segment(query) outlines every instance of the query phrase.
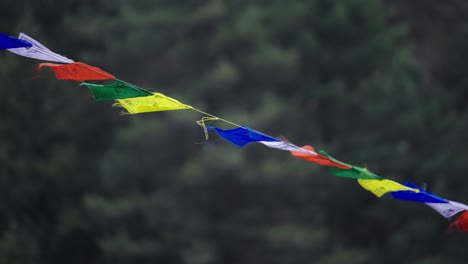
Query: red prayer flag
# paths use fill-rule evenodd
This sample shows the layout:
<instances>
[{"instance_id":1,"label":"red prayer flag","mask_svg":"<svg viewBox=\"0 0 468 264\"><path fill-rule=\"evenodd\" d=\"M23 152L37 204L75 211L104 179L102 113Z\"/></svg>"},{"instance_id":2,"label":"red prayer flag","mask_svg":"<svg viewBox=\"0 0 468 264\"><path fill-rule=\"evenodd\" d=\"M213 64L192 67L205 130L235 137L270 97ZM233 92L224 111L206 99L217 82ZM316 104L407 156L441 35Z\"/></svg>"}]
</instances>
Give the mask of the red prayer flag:
<instances>
[{"instance_id":1,"label":"red prayer flag","mask_svg":"<svg viewBox=\"0 0 468 264\"><path fill-rule=\"evenodd\" d=\"M291 154L294 156L307 161L317 163L321 165L328 166L332 166L343 169L350 169L352 168L348 166L332 160L331 159L321 155L317 153L316 155L309 153L297 151L291 151ZM307 145L302 147L303 149L315 152L314 148L311 145Z\"/></svg>"},{"instance_id":2,"label":"red prayer flag","mask_svg":"<svg viewBox=\"0 0 468 264\"><path fill-rule=\"evenodd\" d=\"M468 211L464 211L455 222L450 225L451 228L453 228L457 229L462 232L468 232Z\"/></svg>"},{"instance_id":3,"label":"red prayer flag","mask_svg":"<svg viewBox=\"0 0 468 264\"><path fill-rule=\"evenodd\" d=\"M54 72L57 78L61 80L69 80L79 82L87 81L92 80L103 80L116 79L115 76L100 69L96 67L91 66L81 62L76 62L67 64L43 63L40 63L38 67L39 71L43 67L50 67Z\"/></svg>"}]
</instances>

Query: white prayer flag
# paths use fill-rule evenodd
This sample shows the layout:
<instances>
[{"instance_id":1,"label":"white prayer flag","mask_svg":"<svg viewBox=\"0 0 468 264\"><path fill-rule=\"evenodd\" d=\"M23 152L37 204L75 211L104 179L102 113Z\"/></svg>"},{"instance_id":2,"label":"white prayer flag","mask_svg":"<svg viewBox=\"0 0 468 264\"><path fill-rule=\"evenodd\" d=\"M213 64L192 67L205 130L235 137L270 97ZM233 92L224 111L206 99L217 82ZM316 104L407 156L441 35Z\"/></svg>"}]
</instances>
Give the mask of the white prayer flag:
<instances>
[{"instance_id":1,"label":"white prayer flag","mask_svg":"<svg viewBox=\"0 0 468 264\"><path fill-rule=\"evenodd\" d=\"M37 41L21 32L18 38L26 41L32 44L32 47L26 48L18 48L6 49L9 51L19 55L40 60L57 62L62 63L73 63L74 61L58 54L53 52L43 45Z\"/></svg>"},{"instance_id":2,"label":"white prayer flag","mask_svg":"<svg viewBox=\"0 0 468 264\"><path fill-rule=\"evenodd\" d=\"M456 202L452 201L448 201L448 203L424 203L429 206L446 218L449 218L455 215L460 212L465 211L463 210L468 210L468 206L461 203Z\"/></svg>"},{"instance_id":3,"label":"white prayer flag","mask_svg":"<svg viewBox=\"0 0 468 264\"><path fill-rule=\"evenodd\" d=\"M306 153L314 155L317 155L317 153L313 151L308 150L297 146L291 143L286 142L282 141L259 141L258 143L264 144L265 145L269 147L283 150L288 151L292 151Z\"/></svg>"}]
</instances>

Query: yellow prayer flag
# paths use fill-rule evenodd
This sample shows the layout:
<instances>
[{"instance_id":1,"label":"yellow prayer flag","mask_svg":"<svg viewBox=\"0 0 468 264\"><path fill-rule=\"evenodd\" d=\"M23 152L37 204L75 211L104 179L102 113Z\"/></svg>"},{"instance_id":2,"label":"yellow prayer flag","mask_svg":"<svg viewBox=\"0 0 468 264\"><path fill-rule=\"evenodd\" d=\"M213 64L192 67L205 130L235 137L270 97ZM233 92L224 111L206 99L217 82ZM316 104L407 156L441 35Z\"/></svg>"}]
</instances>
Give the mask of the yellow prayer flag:
<instances>
[{"instance_id":1,"label":"yellow prayer flag","mask_svg":"<svg viewBox=\"0 0 468 264\"><path fill-rule=\"evenodd\" d=\"M419 192L419 190L417 189L410 188L400 184L394 181L386 179L381 180L375 179L358 179L358 183L365 189L371 192L377 196L378 197L382 197L385 193L389 192L398 191L410 191Z\"/></svg>"},{"instance_id":2,"label":"yellow prayer flag","mask_svg":"<svg viewBox=\"0 0 468 264\"><path fill-rule=\"evenodd\" d=\"M186 109L194 109L190 106L182 103L170 97L168 97L160 93L154 93L149 96L131 98L121 99L117 99L118 103L115 104L115 106L120 106L126 109L129 113L134 114L147 112L166 111Z\"/></svg>"}]
</instances>

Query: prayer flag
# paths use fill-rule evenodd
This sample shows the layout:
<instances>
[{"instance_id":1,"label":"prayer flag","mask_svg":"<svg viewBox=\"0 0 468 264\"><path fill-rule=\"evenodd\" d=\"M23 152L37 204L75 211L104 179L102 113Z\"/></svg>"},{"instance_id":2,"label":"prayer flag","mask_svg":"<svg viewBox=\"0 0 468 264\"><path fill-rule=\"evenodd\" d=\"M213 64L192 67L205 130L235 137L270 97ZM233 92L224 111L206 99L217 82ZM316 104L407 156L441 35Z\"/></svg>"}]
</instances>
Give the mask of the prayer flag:
<instances>
[{"instance_id":1,"label":"prayer flag","mask_svg":"<svg viewBox=\"0 0 468 264\"><path fill-rule=\"evenodd\" d=\"M355 166L339 161L332 157L324 151L318 151L321 155L326 157L333 161L348 167L332 166L330 168L330 172L335 176L351 178L360 179L382 179L381 177L370 171L366 168L362 168Z\"/></svg>"},{"instance_id":2,"label":"prayer flag","mask_svg":"<svg viewBox=\"0 0 468 264\"><path fill-rule=\"evenodd\" d=\"M194 109L190 106L182 103L170 97L168 97L160 93L154 93L149 96L131 98L123 99L117 99L118 103L114 104L114 106L120 106L124 108L131 114L143 113L147 112L168 111L175 110L190 109Z\"/></svg>"},{"instance_id":3,"label":"prayer flag","mask_svg":"<svg viewBox=\"0 0 468 264\"><path fill-rule=\"evenodd\" d=\"M347 170L351 169L351 166L330 158L316 153L313 147L309 145L307 145L302 147L302 150L306 150L310 152L298 151L294 150L290 152L292 155L298 158L311 162L326 166L338 167L342 169Z\"/></svg>"},{"instance_id":4,"label":"prayer flag","mask_svg":"<svg viewBox=\"0 0 468 264\"><path fill-rule=\"evenodd\" d=\"M33 45L27 41L21 40L12 36L10 36L6 34L0 33L0 49L20 48L21 47L30 47Z\"/></svg>"},{"instance_id":5,"label":"prayer flag","mask_svg":"<svg viewBox=\"0 0 468 264\"><path fill-rule=\"evenodd\" d=\"M50 61L64 63L73 63L74 61L58 54L53 52L43 45L34 39L23 33L20 33L18 39L25 41L31 44L31 45L25 48L24 47L18 48L12 48L7 50L18 55L27 57L40 60Z\"/></svg>"},{"instance_id":6,"label":"prayer flag","mask_svg":"<svg viewBox=\"0 0 468 264\"><path fill-rule=\"evenodd\" d=\"M265 134L261 132L251 129L246 126L244 126L232 129L226 130L211 126L207 126L207 129L216 131L218 134L228 141L237 146L242 147L250 143L257 142L281 142L281 140Z\"/></svg>"},{"instance_id":7,"label":"prayer flag","mask_svg":"<svg viewBox=\"0 0 468 264\"><path fill-rule=\"evenodd\" d=\"M468 232L468 211L466 211L462 213L455 222L450 225L451 228L454 228L460 231L464 232Z\"/></svg>"},{"instance_id":8,"label":"prayer flag","mask_svg":"<svg viewBox=\"0 0 468 264\"><path fill-rule=\"evenodd\" d=\"M336 167L330 167L330 172L335 176L351 178L360 179L382 179L381 177L370 171L366 168L363 168L355 166L351 166L351 168L349 169L344 169Z\"/></svg>"},{"instance_id":9,"label":"prayer flag","mask_svg":"<svg viewBox=\"0 0 468 264\"><path fill-rule=\"evenodd\" d=\"M430 207L446 218L449 218L464 210L468 210L468 206L461 203L456 202L444 199L433 194L425 190L419 186L407 180L404 185L408 187L418 189L420 193L416 193L408 191L401 191L391 192L392 196L396 199L406 200L410 201L423 202Z\"/></svg>"},{"instance_id":10,"label":"prayer flag","mask_svg":"<svg viewBox=\"0 0 468 264\"><path fill-rule=\"evenodd\" d=\"M424 203L446 218L450 218L459 213L465 210L468 210L468 206L455 202L452 201L448 201L448 203Z\"/></svg>"},{"instance_id":11,"label":"prayer flag","mask_svg":"<svg viewBox=\"0 0 468 264\"><path fill-rule=\"evenodd\" d=\"M385 193L389 192L406 190L407 191L419 192L419 190L417 189L407 187L396 182L391 180L385 179L380 180L358 179L358 183L365 189L371 192L377 196L378 197L382 197Z\"/></svg>"},{"instance_id":12,"label":"prayer flag","mask_svg":"<svg viewBox=\"0 0 468 264\"><path fill-rule=\"evenodd\" d=\"M412 191L400 191L392 192L391 195L396 199L402 200L419 202L428 203L448 203L448 201L429 192L425 190L413 183L409 181L406 181L404 185L410 188L418 189L419 191L420 192L416 193Z\"/></svg>"},{"instance_id":13,"label":"prayer flag","mask_svg":"<svg viewBox=\"0 0 468 264\"><path fill-rule=\"evenodd\" d=\"M39 70L43 67L50 67L54 72L57 78L61 80L69 80L73 81L82 82L88 80L106 80L115 79L115 76L100 69L96 67L91 66L81 62L73 62L75 63L65 64L43 63L39 64L38 68Z\"/></svg>"},{"instance_id":14,"label":"prayer flag","mask_svg":"<svg viewBox=\"0 0 468 264\"><path fill-rule=\"evenodd\" d=\"M304 152L302 153L314 154L316 155L315 151L308 150L295 145L289 142L283 141L260 141L257 143L260 143L269 147L287 151Z\"/></svg>"},{"instance_id":15,"label":"prayer flag","mask_svg":"<svg viewBox=\"0 0 468 264\"><path fill-rule=\"evenodd\" d=\"M143 89L128 83L124 82L120 80L116 80L111 84L105 84L105 85L89 83L84 82L79 85L83 85L87 86L91 91L96 101L113 100L119 99L139 97L148 96L152 95L152 93Z\"/></svg>"}]
</instances>

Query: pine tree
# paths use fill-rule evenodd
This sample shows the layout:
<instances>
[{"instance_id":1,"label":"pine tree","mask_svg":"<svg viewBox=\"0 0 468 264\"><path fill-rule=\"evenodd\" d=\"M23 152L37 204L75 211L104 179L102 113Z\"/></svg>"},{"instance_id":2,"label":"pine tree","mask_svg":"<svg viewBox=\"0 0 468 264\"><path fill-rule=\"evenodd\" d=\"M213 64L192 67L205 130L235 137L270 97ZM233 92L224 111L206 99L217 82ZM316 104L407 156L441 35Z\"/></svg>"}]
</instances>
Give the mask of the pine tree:
<instances>
[{"instance_id":1,"label":"pine tree","mask_svg":"<svg viewBox=\"0 0 468 264\"><path fill-rule=\"evenodd\" d=\"M383 177L402 182L406 179L427 183L434 192L452 199L462 196L463 176L467 152L459 142L465 138L465 117L457 116L450 97L429 82L423 71L401 40L406 34L404 27L393 22L382 1L349 0L239 1L210 0L206 1L159 1L125 1L84 3L77 7L77 15L66 17L60 29L74 29L66 35L86 50L81 57L85 61L109 70L120 78L146 88L152 88L206 111L275 136L282 135L297 144L310 144L344 161L368 168ZM384 197L380 200L363 190L352 180L335 178L324 168L292 158L286 153L254 145L239 150L213 135L205 144L192 144L203 140L203 133L193 122L199 115L188 111L115 117L119 126L109 150L102 158L95 189L90 188L84 200L88 222L93 224L104 263L302 263L306 262L339 263L393 262L427 260L427 255L454 261L464 259L463 244L453 240L440 242L447 222L423 205L398 202ZM14 230L4 234L15 234L16 243L23 243L22 233ZM37 243L24 247L36 254ZM94 123L90 128L98 129L103 125Z\"/></svg>"},{"instance_id":2,"label":"pine tree","mask_svg":"<svg viewBox=\"0 0 468 264\"><path fill-rule=\"evenodd\" d=\"M0 131L0 200L0 263L92 263L99 258L100 250L94 238L94 231L87 216L82 202L83 194L99 188L96 173L97 158L106 147L111 134L113 120L107 107L95 104L85 90L78 88L75 84L57 81L49 72L37 72L37 61L15 55L4 50L0 55L1 64ZM62 20L62 15L48 16L47 13L52 11L50 6L40 6L43 2L31 1L22 5L0 4L2 32L13 34L23 31L59 52L63 43L57 33L60 23L54 26L49 24L53 19ZM54 8L62 8L61 4Z\"/></svg>"}]
</instances>

